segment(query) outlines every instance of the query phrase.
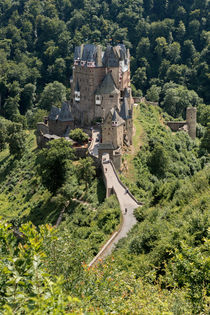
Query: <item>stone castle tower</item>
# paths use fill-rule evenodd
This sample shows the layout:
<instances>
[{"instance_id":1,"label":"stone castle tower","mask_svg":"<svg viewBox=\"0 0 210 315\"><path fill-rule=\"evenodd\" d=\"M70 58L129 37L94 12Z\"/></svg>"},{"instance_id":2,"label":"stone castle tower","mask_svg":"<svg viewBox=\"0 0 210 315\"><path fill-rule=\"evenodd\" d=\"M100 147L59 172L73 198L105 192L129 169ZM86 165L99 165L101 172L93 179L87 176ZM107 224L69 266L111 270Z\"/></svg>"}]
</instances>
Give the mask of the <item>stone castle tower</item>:
<instances>
[{"instance_id":1,"label":"stone castle tower","mask_svg":"<svg viewBox=\"0 0 210 315\"><path fill-rule=\"evenodd\" d=\"M129 50L122 44L112 47L109 44L103 52L101 45L86 44L75 48L74 58L73 75L71 82L71 92L72 90L71 101L72 110L75 120L77 121L82 125L89 125L96 119L105 118L110 110L114 107L120 112L124 97L127 97L127 102L130 110L132 110L133 99L132 99L130 83L130 57Z\"/></svg>"},{"instance_id":2,"label":"stone castle tower","mask_svg":"<svg viewBox=\"0 0 210 315\"><path fill-rule=\"evenodd\" d=\"M196 137L196 115L197 111L196 107L187 107L186 114L186 124L187 122L189 136L193 139L197 138Z\"/></svg>"}]
</instances>

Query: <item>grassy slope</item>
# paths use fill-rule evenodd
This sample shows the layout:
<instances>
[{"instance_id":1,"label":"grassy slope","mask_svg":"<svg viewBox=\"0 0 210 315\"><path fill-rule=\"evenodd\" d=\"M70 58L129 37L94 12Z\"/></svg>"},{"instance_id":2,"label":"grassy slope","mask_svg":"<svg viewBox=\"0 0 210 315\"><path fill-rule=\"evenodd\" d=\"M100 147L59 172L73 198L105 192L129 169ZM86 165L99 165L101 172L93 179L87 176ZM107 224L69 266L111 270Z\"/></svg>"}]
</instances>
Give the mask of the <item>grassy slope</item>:
<instances>
[{"instance_id":1,"label":"grassy slope","mask_svg":"<svg viewBox=\"0 0 210 315\"><path fill-rule=\"evenodd\" d=\"M37 151L35 137L33 132L27 132L27 149L23 156L20 160L15 160L9 154L8 148L0 153L0 215L7 220L12 221L17 225L24 222L31 221L36 225L48 223L55 224L63 207L63 201L59 194L54 196L42 185L36 171L36 153ZM65 212L65 219L61 226L61 229L67 229L69 234L75 239L82 240L87 243L86 246L89 253L89 257L93 257L97 252L101 245L108 239L110 235L117 227L120 221L120 211L118 203L115 197L104 201L105 197L105 189L101 176L93 180L86 193L85 183L78 185L78 191L73 201L71 201Z\"/></svg>"},{"instance_id":2,"label":"grassy slope","mask_svg":"<svg viewBox=\"0 0 210 315\"><path fill-rule=\"evenodd\" d=\"M210 212L210 199L209 195L210 181L210 169L207 164L204 169L199 171L201 163L197 156L197 144L192 142L185 133L172 133L163 125L158 107L147 108L143 105L135 109L134 123L137 130L141 130L140 135L137 133L139 141L134 142L136 155L132 153L125 157L130 168L136 170L130 175L124 171L121 177L137 196L144 196L146 205L136 210L136 215L139 222L129 234L127 238L118 243L118 249L114 254L115 264L123 270L134 272L136 276L150 283L160 283L162 288L176 289L185 287L186 296L192 304L192 309L199 311L206 305L207 275L208 263L207 241ZM150 152L149 142L161 141L169 152L170 164L165 178L157 178L149 172L145 161ZM142 145L142 137L144 146L139 152L138 148ZM151 179L152 184L147 186Z\"/></svg>"}]
</instances>

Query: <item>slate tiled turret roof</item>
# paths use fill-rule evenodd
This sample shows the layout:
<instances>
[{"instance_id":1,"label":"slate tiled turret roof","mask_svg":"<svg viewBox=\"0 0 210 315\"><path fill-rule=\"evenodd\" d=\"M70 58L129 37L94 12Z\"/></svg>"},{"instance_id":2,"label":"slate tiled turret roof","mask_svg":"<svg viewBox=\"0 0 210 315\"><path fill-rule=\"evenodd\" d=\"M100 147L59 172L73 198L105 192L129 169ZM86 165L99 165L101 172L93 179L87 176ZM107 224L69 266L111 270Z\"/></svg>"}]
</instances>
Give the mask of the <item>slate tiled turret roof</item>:
<instances>
[{"instance_id":1,"label":"slate tiled turret roof","mask_svg":"<svg viewBox=\"0 0 210 315\"><path fill-rule=\"evenodd\" d=\"M60 109L58 107L54 106L52 106L48 119L49 117L49 120L57 120L60 113Z\"/></svg>"},{"instance_id":2,"label":"slate tiled turret roof","mask_svg":"<svg viewBox=\"0 0 210 315\"><path fill-rule=\"evenodd\" d=\"M58 120L61 121L72 121L74 120L72 116L71 111L70 105L64 102L62 105L59 116L58 115Z\"/></svg>"},{"instance_id":3,"label":"slate tiled turret roof","mask_svg":"<svg viewBox=\"0 0 210 315\"><path fill-rule=\"evenodd\" d=\"M125 123L125 121L123 119L118 113L115 109L116 108L112 108L110 111L112 115L112 122L116 124L118 126Z\"/></svg>"},{"instance_id":4,"label":"slate tiled turret roof","mask_svg":"<svg viewBox=\"0 0 210 315\"><path fill-rule=\"evenodd\" d=\"M74 52L74 60L78 60L81 59L82 55L83 47L83 45L79 46L76 46Z\"/></svg>"},{"instance_id":5,"label":"slate tiled turret roof","mask_svg":"<svg viewBox=\"0 0 210 315\"><path fill-rule=\"evenodd\" d=\"M103 58L103 65L106 67L118 67L119 65L119 61L120 61L124 60L127 64L126 59L127 61L127 54L125 45L121 44L118 45L113 47L110 44L106 49Z\"/></svg>"},{"instance_id":6,"label":"slate tiled turret roof","mask_svg":"<svg viewBox=\"0 0 210 315\"><path fill-rule=\"evenodd\" d=\"M87 61L89 62L94 61L94 62L96 61L96 57L97 49L96 45L90 44L86 44L84 47L83 51L82 58L83 61Z\"/></svg>"},{"instance_id":7,"label":"slate tiled turret roof","mask_svg":"<svg viewBox=\"0 0 210 315\"><path fill-rule=\"evenodd\" d=\"M125 97L124 96L123 102L121 106L120 115L124 120L130 119L131 117L131 111L129 109L128 99Z\"/></svg>"},{"instance_id":8,"label":"slate tiled turret roof","mask_svg":"<svg viewBox=\"0 0 210 315\"><path fill-rule=\"evenodd\" d=\"M118 89L117 89L111 73L112 72L108 72L104 78L102 82L102 83L98 89L97 87L95 94L97 95L108 94L112 95L114 94L118 94L120 93Z\"/></svg>"}]
</instances>

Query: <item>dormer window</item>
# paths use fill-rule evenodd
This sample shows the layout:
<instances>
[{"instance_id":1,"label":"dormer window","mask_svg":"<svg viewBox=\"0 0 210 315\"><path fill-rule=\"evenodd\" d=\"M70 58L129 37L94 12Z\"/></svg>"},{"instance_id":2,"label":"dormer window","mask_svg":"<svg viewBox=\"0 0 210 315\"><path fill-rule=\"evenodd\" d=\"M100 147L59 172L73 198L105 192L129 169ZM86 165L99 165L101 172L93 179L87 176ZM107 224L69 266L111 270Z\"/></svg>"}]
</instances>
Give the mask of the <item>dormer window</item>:
<instances>
[{"instance_id":1,"label":"dormer window","mask_svg":"<svg viewBox=\"0 0 210 315\"><path fill-rule=\"evenodd\" d=\"M91 61L93 62L87 62L87 67L95 67L95 62Z\"/></svg>"},{"instance_id":2,"label":"dormer window","mask_svg":"<svg viewBox=\"0 0 210 315\"><path fill-rule=\"evenodd\" d=\"M95 101L96 105L101 105L102 99L101 95L96 95L95 97Z\"/></svg>"},{"instance_id":3,"label":"dormer window","mask_svg":"<svg viewBox=\"0 0 210 315\"><path fill-rule=\"evenodd\" d=\"M80 66L84 66L86 63L87 62L82 60L80 64L82 65Z\"/></svg>"},{"instance_id":4,"label":"dormer window","mask_svg":"<svg viewBox=\"0 0 210 315\"><path fill-rule=\"evenodd\" d=\"M80 60L74 60L74 65L76 65L74 66L79 65Z\"/></svg>"},{"instance_id":5,"label":"dormer window","mask_svg":"<svg viewBox=\"0 0 210 315\"><path fill-rule=\"evenodd\" d=\"M112 121L112 126L117 126L117 121Z\"/></svg>"},{"instance_id":6,"label":"dormer window","mask_svg":"<svg viewBox=\"0 0 210 315\"><path fill-rule=\"evenodd\" d=\"M79 102L80 100L80 91L75 91L75 101Z\"/></svg>"}]
</instances>

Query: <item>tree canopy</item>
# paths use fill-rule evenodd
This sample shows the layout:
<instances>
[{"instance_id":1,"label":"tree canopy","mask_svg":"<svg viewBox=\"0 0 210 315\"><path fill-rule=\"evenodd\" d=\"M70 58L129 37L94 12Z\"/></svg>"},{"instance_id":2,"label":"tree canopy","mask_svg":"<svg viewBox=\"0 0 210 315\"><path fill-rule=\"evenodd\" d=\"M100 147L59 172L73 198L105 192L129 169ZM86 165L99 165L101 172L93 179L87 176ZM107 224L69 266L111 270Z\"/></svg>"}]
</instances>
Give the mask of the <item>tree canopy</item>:
<instances>
[{"instance_id":1,"label":"tree canopy","mask_svg":"<svg viewBox=\"0 0 210 315\"><path fill-rule=\"evenodd\" d=\"M202 1L192 0L184 3L158 0L114 1L84 0L79 2L67 0L63 1L49 0L43 2L31 0L23 1L1 1L0 12L0 100L0 114L10 119L19 113L24 114L38 103L41 108L49 110L52 105L65 99L66 93L65 88L69 89L69 79L72 73L74 47L83 43L100 43L104 48L109 43L113 45L123 43L130 49L132 58L131 65L132 83L145 94L154 84L159 88L163 88L164 84L171 81L183 86L190 91L195 91L205 104L209 104L210 97L209 90L209 25L208 21L209 1Z\"/></svg>"}]
</instances>

